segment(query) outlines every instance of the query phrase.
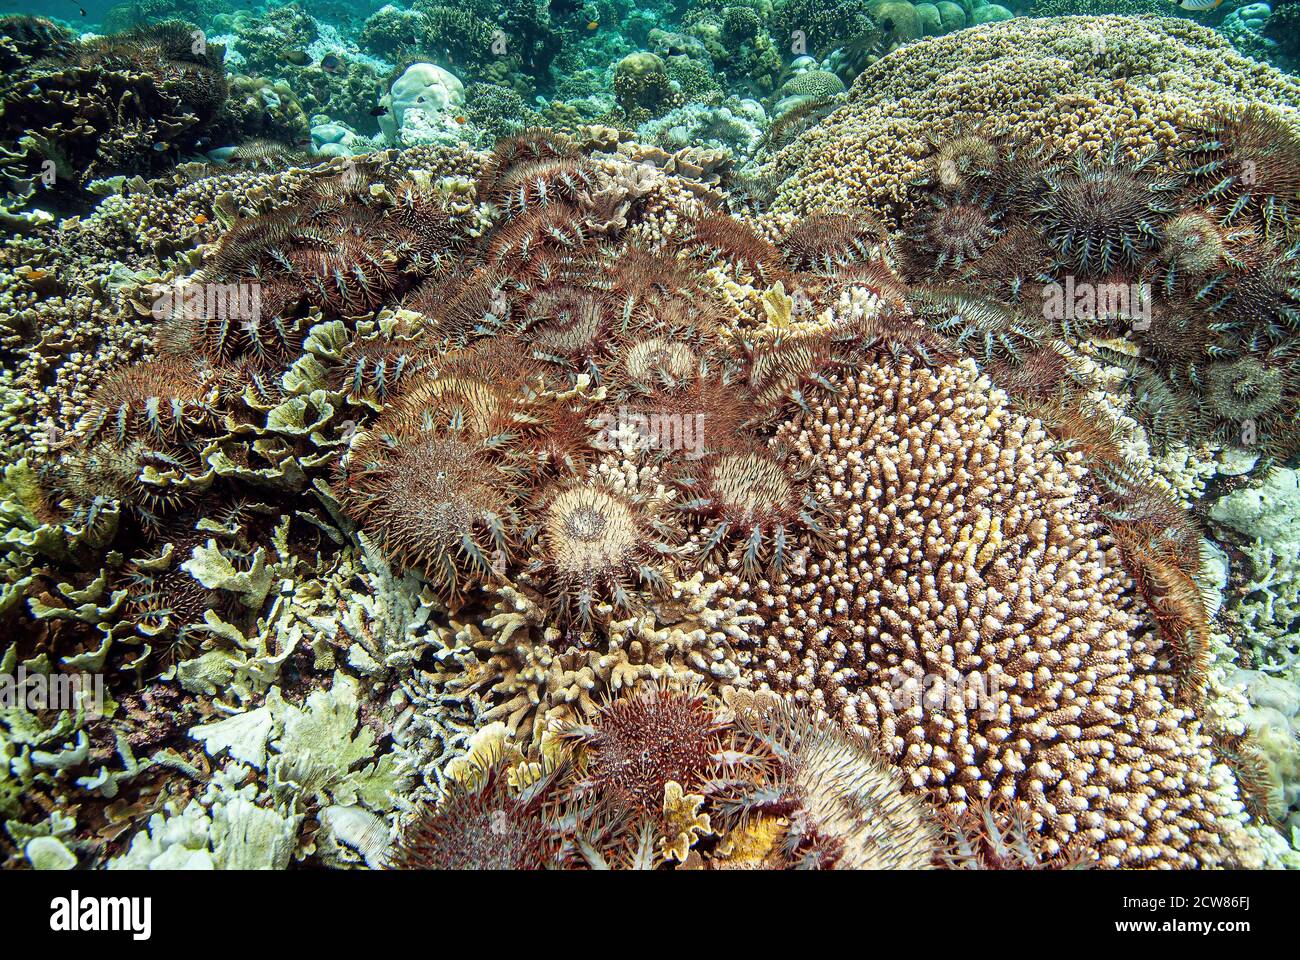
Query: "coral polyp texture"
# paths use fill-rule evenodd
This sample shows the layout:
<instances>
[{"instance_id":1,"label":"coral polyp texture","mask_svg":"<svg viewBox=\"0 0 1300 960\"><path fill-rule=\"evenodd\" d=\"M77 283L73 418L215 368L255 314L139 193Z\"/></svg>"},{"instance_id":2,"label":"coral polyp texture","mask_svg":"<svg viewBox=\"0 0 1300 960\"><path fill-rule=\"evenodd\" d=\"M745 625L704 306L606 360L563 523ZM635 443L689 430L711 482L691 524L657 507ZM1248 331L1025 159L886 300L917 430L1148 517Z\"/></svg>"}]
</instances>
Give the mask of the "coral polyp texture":
<instances>
[{"instance_id":1,"label":"coral polyp texture","mask_svg":"<svg viewBox=\"0 0 1300 960\"><path fill-rule=\"evenodd\" d=\"M994 798L1021 800L1041 817L1053 856L1073 839L1086 837L1107 866L1129 866L1162 859L1178 866L1233 858L1232 796L1214 784L1208 742L1176 700L1170 655L1142 609L1112 538L1094 519L1098 505L1087 491L1078 457L1059 457L1041 425L1014 414L969 365L929 369L906 364L864 367L834 400L785 428L800 458L825 465L814 483L839 521L835 548L807 562L796 577L758 586L743 606L763 619L751 669L761 685L827 712L851 728L866 728L916 785L957 809ZM871 451L870 455L837 455L837 451ZM1143 743L1135 757L1122 747Z\"/></svg>"},{"instance_id":2,"label":"coral polyp texture","mask_svg":"<svg viewBox=\"0 0 1300 960\"><path fill-rule=\"evenodd\" d=\"M0 222L0 678L41 677L47 697L0 701L0 861L5 867L449 869L905 869L1223 868L1299 866L1296 456L1300 449L1300 84L1186 17L1016 17L1000 4L661 4L633 12L597 2L573 17L534 3L386 6L337 24L301 4L81 35L33 17L0 18Z\"/></svg>"},{"instance_id":3,"label":"coral polyp texture","mask_svg":"<svg viewBox=\"0 0 1300 960\"><path fill-rule=\"evenodd\" d=\"M802 212L852 204L892 218L908 217L906 185L921 172L920 160L930 142L941 143L980 124L993 136L1016 135L1066 157L1083 148L1095 157L1116 146L1125 160L1180 143L1178 126L1198 118L1206 107L1279 107L1295 112L1298 89L1296 78L1243 57L1212 30L1184 20L1111 17L1069 17L989 23L897 51L865 69L854 82L845 105L771 161L783 179L774 209Z\"/></svg>"}]
</instances>

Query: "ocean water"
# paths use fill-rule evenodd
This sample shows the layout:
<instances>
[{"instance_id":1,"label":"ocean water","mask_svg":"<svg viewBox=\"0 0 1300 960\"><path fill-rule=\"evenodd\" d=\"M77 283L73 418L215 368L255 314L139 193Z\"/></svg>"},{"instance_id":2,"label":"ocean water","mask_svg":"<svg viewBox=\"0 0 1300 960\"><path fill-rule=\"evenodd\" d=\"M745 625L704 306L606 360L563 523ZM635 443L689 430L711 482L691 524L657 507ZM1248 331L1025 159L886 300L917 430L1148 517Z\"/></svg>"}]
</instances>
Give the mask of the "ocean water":
<instances>
[{"instance_id":1,"label":"ocean water","mask_svg":"<svg viewBox=\"0 0 1300 960\"><path fill-rule=\"evenodd\" d=\"M4 868L989 868L1300 867L1300 58L1300 2L1177 5L1166 0L684 0L44 1L0 4L0 858Z\"/></svg>"}]
</instances>

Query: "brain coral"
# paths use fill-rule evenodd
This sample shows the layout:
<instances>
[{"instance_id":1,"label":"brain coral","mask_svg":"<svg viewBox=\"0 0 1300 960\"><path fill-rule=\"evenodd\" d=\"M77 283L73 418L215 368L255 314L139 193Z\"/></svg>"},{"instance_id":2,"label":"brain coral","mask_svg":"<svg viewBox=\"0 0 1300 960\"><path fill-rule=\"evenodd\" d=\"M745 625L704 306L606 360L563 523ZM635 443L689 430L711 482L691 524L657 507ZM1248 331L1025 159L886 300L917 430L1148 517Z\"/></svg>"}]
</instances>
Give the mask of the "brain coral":
<instances>
[{"instance_id":1,"label":"brain coral","mask_svg":"<svg viewBox=\"0 0 1300 960\"><path fill-rule=\"evenodd\" d=\"M927 137L943 140L978 123L993 135L1014 134L1051 145L1065 157L1082 148L1097 156L1105 145L1117 144L1130 160L1152 147L1172 147L1176 128L1211 104L1258 102L1295 111L1300 105L1300 81L1242 56L1213 31L1176 18L1074 17L992 23L902 47L863 71L852 86L846 106L773 159L771 174L785 179L774 204L775 212L807 213L820 208L859 206L892 218L907 219L906 183L921 174L920 159L927 151Z\"/></svg>"},{"instance_id":2,"label":"brain coral","mask_svg":"<svg viewBox=\"0 0 1300 960\"><path fill-rule=\"evenodd\" d=\"M756 683L813 706L866 733L906 772L914 788L928 791L950 812L991 797L1028 802L1054 856L1078 837L1108 866L1232 863L1240 836L1206 740L1192 715L1174 705L1169 653L1151 630L1110 536L1095 520L1096 503L1076 454L1059 456L1041 425L1011 412L969 361L932 370L906 362L866 364L842 394L782 428L781 435L804 460L821 465L814 490L838 519L837 546L772 582L730 581L743 609L764 618L749 668Z\"/></svg>"}]
</instances>

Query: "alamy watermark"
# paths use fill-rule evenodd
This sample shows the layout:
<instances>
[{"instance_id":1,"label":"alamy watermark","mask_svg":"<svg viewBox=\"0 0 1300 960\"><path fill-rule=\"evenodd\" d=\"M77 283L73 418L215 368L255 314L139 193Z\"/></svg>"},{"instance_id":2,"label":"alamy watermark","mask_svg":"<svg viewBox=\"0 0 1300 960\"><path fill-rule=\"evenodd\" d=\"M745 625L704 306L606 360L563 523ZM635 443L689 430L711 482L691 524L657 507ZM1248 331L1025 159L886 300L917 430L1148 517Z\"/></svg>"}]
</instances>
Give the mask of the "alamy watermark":
<instances>
[{"instance_id":1,"label":"alamy watermark","mask_svg":"<svg viewBox=\"0 0 1300 960\"><path fill-rule=\"evenodd\" d=\"M597 445L607 448L683 452L688 460L700 459L704 452L705 413L648 412L636 411L621 406L617 411L604 412L597 420L598 432Z\"/></svg>"},{"instance_id":2,"label":"alamy watermark","mask_svg":"<svg viewBox=\"0 0 1300 960\"><path fill-rule=\"evenodd\" d=\"M1149 283L1077 282L1073 276L1066 276L1064 283L1051 283L1044 286L1042 292L1044 318L1055 321L1070 321L1112 318L1129 318L1135 331L1149 329L1151 322L1153 293Z\"/></svg>"},{"instance_id":3,"label":"alamy watermark","mask_svg":"<svg viewBox=\"0 0 1300 960\"><path fill-rule=\"evenodd\" d=\"M1000 689L998 676L975 672L950 676L931 674L919 676L905 674L897 668L885 681L890 703L896 713L918 711L922 714L975 714L985 720L992 720L996 715Z\"/></svg>"},{"instance_id":4,"label":"alamy watermark","mask_svg":"<svg viewBox=\"0 0 1300 960\"><path fill-rule=\"evenodd\" d=\"M214 283L210 282L188 283L178 280L173 286L157 295L151 306L152 317L159 321L175 318L218 321L239 321L256 324L261 318L261 286L257 283Z\"/></svg>"},{"instance_id":5,"label":"alamy watermark","mask_svg":"<svg viewBox=\"0 0 1300 960\"><path fill-rule=\"evenodd\" d=\"M103 714L106 699L103 676L99 674L77 674L30 672L20 666L15 674L0 673L0 709L23 708L30 712L42 710L73 711L79 708L94 714Z\"/></svg>"},{"instance_id":6,"label":"alamy watermark","mask_svg":"<svg viewBox=\"0 0 1300 960\"><path fill-rule=\"evenodd\" d=\"M152 932L152 898L143 896L125 896L117 897L81 895L79 890L73 889L67 897L57 897L51 900L49 927L54 932L128 932L136 942L150 940Z\"/></svg>"}]
</instances>

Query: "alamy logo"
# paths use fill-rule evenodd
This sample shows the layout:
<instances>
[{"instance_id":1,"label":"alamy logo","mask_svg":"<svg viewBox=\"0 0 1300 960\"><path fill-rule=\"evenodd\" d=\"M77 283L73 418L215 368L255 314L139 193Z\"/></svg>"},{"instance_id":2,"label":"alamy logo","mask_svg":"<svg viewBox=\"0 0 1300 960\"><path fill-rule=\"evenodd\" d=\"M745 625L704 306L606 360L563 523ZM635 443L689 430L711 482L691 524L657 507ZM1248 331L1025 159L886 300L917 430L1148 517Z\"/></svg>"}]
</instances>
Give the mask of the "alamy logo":
<instances>
[{"instance_id":1,"label":"alamy logo","mask_svg":"<svg viewBox=\"0 0 1300 960\"><path fill-rule=\"evenodd\" d=\"M159 321L180 317L187 319L221 321L232 320L256 323L261 317L261 286L255 283L185 283L178 281L173 287L157 296L151 307L152 316Z\"/></svg>"},{"instance_id":2,"label":"alamy logo","mask_svg":"<svg viewBox=\"0 0 1300 960\"><path fill-rule=\"evenodd\" d=\"M890 702L895 711L900 713L916 711L923 715L936 714L976 714L987 720L996 717L999 688L997 676L986 676L977 672L953 677L930 674L918 677L904 674L895 667L894 674L887 679Z\"/></svg>"},{"instance_id":3,"label":"alamy logo","mask_svg":"<svg viewBox=\"0 0 1300 960\"><path fill-rule=\"evenodd\" d=\"M150 897L83 897L74 889L68 897L58 897L51 901L50 930L57 932L130 932L136 941L150 940L152 905Z\"/></svg>"},{"instance_id":4,"label":"alamy logo","mask_svg":"<svg viewBox=\"0 0 1300 960\"><path fill-rule=\"evenodd\" d=\"M633 411L621 406L618 411L602 414L597 420L599 433L597 443L607 448L631 448L637 450L683 451L688 460L700 459L704 451L704 413L691 414Z\"/></svg>"},{"instance_id":5,"label":"alamy logo","mask_svg":"<svg viewBox=\"0 0 1300 960\"><path fill-rule=\"evenodd\" d=\"M104 680L102 675L28 672L25 667L20 667L15 674L0 673L0 709L13 709L21 707L31 712L42 710L73 711L80 708L95 715L102 715L105 702Z\"/></svg>"},{"instance_id":6,"label":"alamy logo","mask_svg":"<svg viewBox=\"0 0 1300 960\"><path fill-rule=\"evenodd\" d=\"M1114 318L1127 318L1132 320L1134 329L1143 330L1149 328L1151 319L1152 291L1150 284L1140 284L1076 282L1074 276L1066 276L1064 284L1052 283L1045 286L1042 291L1044 316L1047 320L1063 321Z\"/></svg>"}]
</instances>

